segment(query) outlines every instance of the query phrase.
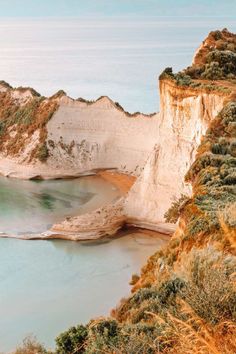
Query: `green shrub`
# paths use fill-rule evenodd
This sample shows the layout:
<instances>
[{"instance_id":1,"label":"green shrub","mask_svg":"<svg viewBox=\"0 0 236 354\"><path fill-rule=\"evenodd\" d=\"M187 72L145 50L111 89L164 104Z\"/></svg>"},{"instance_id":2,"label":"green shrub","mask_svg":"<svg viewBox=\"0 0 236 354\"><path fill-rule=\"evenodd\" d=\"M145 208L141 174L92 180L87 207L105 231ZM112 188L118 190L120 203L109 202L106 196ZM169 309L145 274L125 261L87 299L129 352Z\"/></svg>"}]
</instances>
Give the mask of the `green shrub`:
<instances>
[{"instance_id":1,"label":"green shrub","mask_svg":"<svg viewBox=\"0 0 236 354\"><path fill-rule=\"evenodd\" d=\"M195 65L191 65L193 66L186 67L188 68L184 70L185 74L189 76L193 79L198 79L201 75L204 69L203 68L203 67ZM200 86L200 83L199 84Z\"/></svg>"},{"instance_id":2,"label":"green shrub","mask_svg":"<svg viewBox=\"0 0 236 354\"><path fill-rule=\"evenodd\" d=\"M63 333L59 335L56 339L56 353L61 354L75 354L84 353L84 349L85 343L87 339L88 333L87 327L86 327L82 325L78 325L77 327L71 327L70 329Z\"/></svg>"},{"instance_id":3,"label":"green shrub","mask_svg":"<svg viewBox=\"0 0 236 354\"><path fill-rule=\"evenodd\" d=\"M192 82L192 80L190 76L185 74L186 73L180 72L175 75L175 79L178 86L190 86Z\"/></svg>"},{"instance_id":4,"label":"green shrub","mask_svg":"<svg viewBox=\"0 0 236 354\"><path fill-rule=\"evenodd\" d=\"M205 67L204 71L202 72L201 76L203 79L212 80L223 79L224 77L224 73L222 69L220 67L218 62L211 62L210 64L206 64Z\"/></svg>"},{"instance_id":5,"label":"green shrub","mask_svg":"<svg viewBox=\"0 0 236 354\"><path fill-rule=\"evenodd\" d=\"M192 216L189 221L187 228L187 235L193 236L198 234L202 232L204 233L208 233L210 229L209 222L205 217L201 216L202 217Z\"/></svg>"},{"instance_id":6,"label":"green shrub","mask_svg":"<svg viewBox=\"0 0 236 354\"><path fill-rule=\"evenodd\" d=\"M236 185L236 171L234 171L234 172L228 175L224 178L224 183L228 185Z\"/></svg>"},{"instance_id":7,"label":"green shrub","mask_svg":"<svg viewBox=\"0 0 236 354\"><path fill-rule=\"evenodd\" d=\"M207 63L211 66L218 66L218 71L219 69L222 73L223 77L225 77L229 74L231 74L236 75L236 53L233 52L229 50L214 50L210 52L209 53L206 58ZM205 71L208 70L206 66ZM217 79L218 77L214 78Z\"/></svg>"},{"instance_id":8,"label":"green shrub","mask_svg":"<svg viewBox=\"0 0 236 354\"><path fill-rule=\"evenodd\" d=\"M86 354L104 353L102 352L108 353L112 352L112 348L116 348L119 344L120 336L120 328L116 320L105 320L105 319L93 324L89 326L89 334L86 346Z\"/></svg>"}]
</instances>

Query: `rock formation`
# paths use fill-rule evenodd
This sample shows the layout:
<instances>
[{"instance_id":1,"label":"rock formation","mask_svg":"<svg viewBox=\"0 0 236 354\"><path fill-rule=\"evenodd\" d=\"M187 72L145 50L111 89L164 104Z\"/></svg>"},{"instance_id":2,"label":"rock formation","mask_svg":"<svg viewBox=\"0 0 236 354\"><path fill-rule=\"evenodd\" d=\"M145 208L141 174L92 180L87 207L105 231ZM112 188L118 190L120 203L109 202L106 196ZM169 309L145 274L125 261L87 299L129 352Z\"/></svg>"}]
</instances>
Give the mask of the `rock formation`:
<instances>
[{"instance_id":1,"label":"rock formation","mask_svg":"<svg viewBox=\"0 0 236 354\"><path fill-rule=\"evenodd\" d=\"M219 92L208 92L203 89L195 89L178 86L174 81L164 79L160 81L160 94L161 102L158 133L155 147L152 151L143 171L130 191L125 204L125 213L127 217L127 222L140 227L155 229L162 232L173 233L173 225L165 223L164 215L174 200L178 199L183 194L191 194L191 187L184 182L184 177L195 158L196 150L211 121L222 108L226 95Z\"/></svg>"},{"instance_id":2,"label":"rock formation","mask_svg":"<svg viewBox=\"0 0 236 354\"><path fill-rule=\"evenodd\" d=\"M6 176L22 178L60 178L88 174L100 169L117 169L128 174L139 175L156 140L158 114L145 115L140 113L131 114L124 111L121 106L106 97L102 97L93 102L82 100L74 100L60 92L48 99L32 95L30 89L14 89L5 85L1 85L0 100L4 108L0 113L2 132L0 151L0 172ZM11 112L10 118L7 113L10 108Z\"/></svg>"}]
</instances>

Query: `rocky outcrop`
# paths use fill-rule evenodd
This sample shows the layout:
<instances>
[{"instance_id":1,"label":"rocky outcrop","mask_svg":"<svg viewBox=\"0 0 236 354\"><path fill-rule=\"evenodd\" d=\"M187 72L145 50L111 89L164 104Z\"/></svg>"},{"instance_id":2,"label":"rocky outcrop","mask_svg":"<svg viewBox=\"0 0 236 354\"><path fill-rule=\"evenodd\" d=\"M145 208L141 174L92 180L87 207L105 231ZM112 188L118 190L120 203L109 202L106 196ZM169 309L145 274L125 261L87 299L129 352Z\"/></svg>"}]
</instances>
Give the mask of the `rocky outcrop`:
<instances>
[{"instance_id":1,"label":"rocky outcrop","mask_svg":"<svg viewBox=\"0 0 236 354\"><path fill-rule=\"evenodd\" d=\"M112 236L125 224L124 208L123 204L125 199L121 198L115 202L101 207L89 213L74 217L68 217L60 223L56 224L48 231L38 234L10 234L0 233L0 238L14 238L26 240L35 240L39 239L43 240L52 239L61 239L75 241L94 240L102 238L106 236Z\"/></svg>"},{"instance_id":2,"label":"rocky outcrop","mask_svg":"<svg viewBox=\"0 0 236 354\"><path fill-rule=\"evenodd\" d=\"M174 200L179 198L183 194L187 194L191 193L191 187L184 182L184 177L195 157L196 150L211 121L222 108L225 98L224 94L215 92L211 93L201 90L177 86L172 80L160 80L160 87L161 109L160 113L158 134L156 138L156 144L147 162L143 171L130 191L125 203L125 213L127 217L127 223L168 233L173 232L173 225L165 223L164 215Z\"/></svg>"},{"instance_id":3,"label":"rocky outcrop","mask_svg":"<svg viewBox=\"0 0 236 354\"><path fill-rule=\"evenodd\" d=\"M75 217L70 217L66 219L66 220L59 224L55 224L52 228L47 234L47 238L60 238L74 240L76 241L81 240L90 240L99 239L107 235L112 236L123 226L125 221L125 217L123 211L123 200L122 198L113 204L106 205L90 213L82 215Z\"/></svg>"}]
</instances>

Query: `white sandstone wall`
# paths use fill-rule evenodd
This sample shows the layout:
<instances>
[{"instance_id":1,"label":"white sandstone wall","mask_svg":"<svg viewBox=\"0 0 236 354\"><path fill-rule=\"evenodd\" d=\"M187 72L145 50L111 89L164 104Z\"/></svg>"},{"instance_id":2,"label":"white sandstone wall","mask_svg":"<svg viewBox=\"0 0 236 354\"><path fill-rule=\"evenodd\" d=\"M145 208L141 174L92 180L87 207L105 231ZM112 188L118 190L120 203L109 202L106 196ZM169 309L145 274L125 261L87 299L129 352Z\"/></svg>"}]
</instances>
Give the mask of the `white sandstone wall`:
<instances>
[{"instance_id":1,"label":"white sandstone wall","mask_svg":"<svg viewBox=\"0 0 236 354\"><path fill-rule=\"evenodd\" d=\"M190 187L184 183L184 177L187 171L194 160L196 150L200 142L202 136L206 131L210 122L223 107L224 96L217 93L209 93L177 87L172 81L162 80L160 85L161 108L159 122L159 129L156 140L156 144L151 155L148 160L143 171L130 191L125 204L125 213L127 217L127 222L142 227L146 227L169 233L173 231L173 225L165 224L164 215L174 200L182 194L191 193Z\"/></svg>"},{"instance_id":2,"label":"white sandstone wall","mask_svg":"<svg viewBox=\"0 0 236 354\"><path fill-rule=\"evenodd\" d=\"M147 116L140 114L136 116L130 116L116 107L114 103L108 97L104 97L91 104L73 100L67 97L63 97L60 101L60 106L58 110L54 115L47 125L48 137L48 144L51 156L46 163L54 168L60 168L77 170L81 172L104 168L116 168L122 171L130 174L139 175L148 157L156 142L158 126L158 113L154 116Z\"/></svg>"},{"instance_id":3,"label":"white sandstone wall","mask_svg":"<svg viewBox=\"0 0 236 354\"><path fill-rule=\"evenodd\" d=\"M117 169L128 174L139 175L143 169L148 157L156 142L158 127L159 114L151 115L137 114L131 115L116 106L114 102L107 97L103 97L92 103L72 99L66 96L57 97L59 108L47 124L47 144L50 155L46 162L42 163L38 160L30 160L31 153L40 143L40 132L36 130L32 136L23 136L25 145L18 155L10 156L2 150L0 158L0 174L5 176L25 179L38 178L48 179L78 176L90 173L100 169ZM31 98L31 92L25 91L12 90L12 98L23 104ZM14 127L9 132L9 136L14 136L15 132Z\"/></svg>"}]
</instances>

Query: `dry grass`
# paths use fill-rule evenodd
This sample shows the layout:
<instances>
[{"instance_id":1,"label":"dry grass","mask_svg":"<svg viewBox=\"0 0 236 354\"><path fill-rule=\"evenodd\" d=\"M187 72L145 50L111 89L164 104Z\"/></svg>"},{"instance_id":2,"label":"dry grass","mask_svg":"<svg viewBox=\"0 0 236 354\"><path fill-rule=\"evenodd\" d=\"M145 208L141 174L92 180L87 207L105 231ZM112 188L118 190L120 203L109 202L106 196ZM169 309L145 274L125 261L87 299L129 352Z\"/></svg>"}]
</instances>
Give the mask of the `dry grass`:
<instances>
[{"instance_id":1,"label":"dry grass","mask_svg":"<svg viewBox=\"0 0 236 354\"><path fill-rule=\"evenodd\" d=\"M13 156L21 153L29 142L32 135L39 129L39 144L42 145L46 140L47 136L46 125L58 107L57 101L52 99L48 100L42 97L36 96L26 101L25 103L21 104L13 99L11 93L11 88L6 92L0 93L0 132L1 136L0 143L0 148L5 154ZM38 147L36 147L31 153L30 159L37 157Z\"/></svg>"},{"instance_id":2,"label":"dry grass","mask_svg":"<svg viewBox=\"0 0 236 354\"><path fill-rule=\"evenodd\" d=\"M182 309L183 313L187 314L190 319L186 322L181 320L169 314L167 324L168 326L165 335L166 336L171 339L171 348L164 349L163 353L168 354L231 354L236 353L236 323L229 321L223 321L215 326L210 325L197 316L189 306L185 303L182 303Z\"/></svg>"},{"instance_id":3,"label":"dry grass","mask_svg":"<svg viewBox=\"0 0 236 354\"><path fill-rule=\"evenodd\" d=\"M30 335L24 339L22 344L19 346L17 348L12 354L43 354L50 353L46 351L46 350L37 340L34 336Z\"/></svg>"}]
</instances>

